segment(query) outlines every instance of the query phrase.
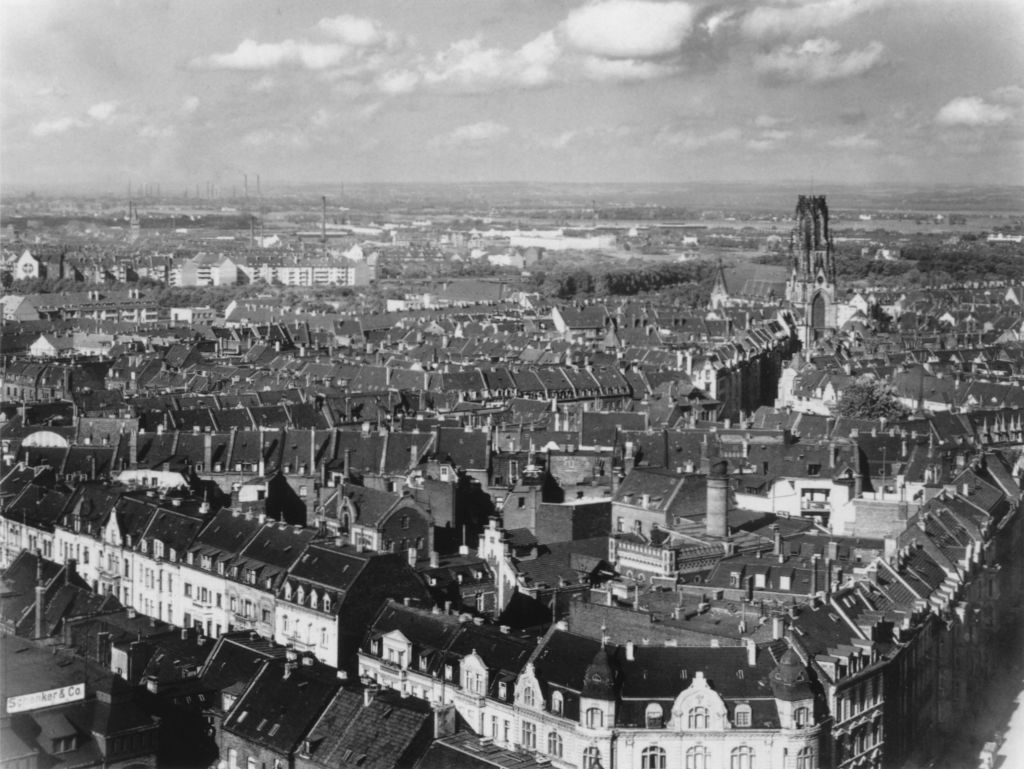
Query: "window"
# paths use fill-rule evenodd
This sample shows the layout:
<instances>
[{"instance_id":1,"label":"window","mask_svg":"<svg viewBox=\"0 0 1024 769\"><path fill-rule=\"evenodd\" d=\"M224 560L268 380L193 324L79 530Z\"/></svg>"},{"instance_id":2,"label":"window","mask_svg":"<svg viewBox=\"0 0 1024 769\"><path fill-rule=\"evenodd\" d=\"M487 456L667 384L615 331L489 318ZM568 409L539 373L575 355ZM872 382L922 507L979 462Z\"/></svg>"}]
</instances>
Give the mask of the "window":
<instances>
[{"instance_id":1,"label":"window","mask_svg":"<svg viewBox=\"0 0 1024 769\"><path fill-rule=\"evenodd\" d=\"M192 585L186 582L184 585L184 593L186 597L192 597L193 593L192 592Z\"/></svg>"},{"instance_id":2,"label":"window","mask_svg":"<svg viewBox=\"0 0 1024 769\"><path fill-rule=\"evenodd\" d=\"M499 736L499 731L498 720L497 716L491 715L491 735L492 739L497 740Z\"/></svg>"},{"instance_id":3,"label":"window","mask_svg":"<svg viewBox=\"0 0 1024 769\"><path fill-rule=\"evenodd\" d=\"M257 762L255 757L249 756L247 759L247 769L257 769Z\"/></svg>"},{"instance_id":4,"label":"window","mask_svg":"<svg viewBox=\"0 0 1024 769\"><path fill-rule=\"evenodd\" d=\"M444 674L445 680L449 681L453 680L453 669L451 665L444 665Z\"/></svg>"},{"instance_id":5,"label":"window","mask_svg":"<svg viewBox=\"0 0 1024 769\"><path fill-rule=\"evenodd\" d=\"M557 715L562 715L564 708L564 701L562 693L557 691L553 691L551 699L551 712Z\"/></svg>"},{"instance_id":6,"label":"window","mask_svg":"<svg viewBox=\"0 0 1024 769\"><path fill-rule=\"evenodd\" d=\"M815 477L820 475L821 468L821 464L808 464L808 476Z\"/></svg>"},{"instance_id":7,"label":"window","mask_svg":"<svg viewBox=\"0 0 1024 769\"><path fill-rule=\"evenodd\" d=\"M645 713L645 719L646 727L658 729L662 728L663 722L663 709L658 703L650 703L647 707Z\"/></svg>"},{"instance_id":8,"label":"window","mask_svg":"<svg viewBox=\"0 0 1024 769\"><path fill-rule=\"evenodd\" d=\"M690 708L688 715L688 729L707 729L709 726L709 718L708 709L701 706Z\"/></svg>"},{"instance_id":9,"label":"window","mask_svg":"<svg viewBox=\"0 0 1024 769\"><path fill-rule=\"evenodd\" d=\"M409 518L407 515L403 515L401 519L401 529L409 529Z\"/></svg>"},{"instance_id":10,"label":"window","mask_svg":"<svg viewBox=\"0 0 1024 769\"><path fill-rule=\"evenodd\" d=\"M322 600L322 611L326 613L331 611L331 601L329 596L325 595Z\"/></svg>"},{"instance_id":11,"label":"window","mask_svg":"<svg viewBox=\"0 0 1024 769\"><path fill-rule=\"evenodd\" d=\"M804 728L810 724L810 710L806 707L798 707L794 713L795 726L798 728Z\"/></svg>"},{"instance_id":12,"label":"window","mask_svg":"<svg viewBox=\"0 0 1024 769\"><path fill-rule=\"evenodd\" d=\"M655 746L649 746L643 750L641 757L642 761L641 765L642 769L665 769L667 756L665 749Z\"/></svg>"},{"instance_id":13,"label":"window","mask_svg":"<svg viewBox=\"0 0 1024 769\"><path fill-rule=\"evenodd\" d=\"M560 758L563 756L563 742L561 736L556 732L553 731L548 734L547 743L547 753L553 757Z\"/></svg>"},{"instance_id":14,"label":"window","mask_svg":"<svg viewBox=\"0 0 1024 769\"><path fill-rule=\"evenodd\" d=\"M619 516L616 520L616 533L624 533L624 521L623 517Z\"/></svg>"},{"instance_id":15,"label":"window","mask_svg":"<svg viewBox=\"0 0 1024 769\"><path fill-rule=\"evenodd\" d=\"M238 754L237 749L231 748L228 751L229 765L229 769L239 769L238 764Z\"/></svg>"},{"instance_id":16,"label":"window","mask_svg":"<svg viewBox=\"0 0 1024 769\"><path fill-rule=\"evenodd\" d=\"M603 711L599 708L589 708L586 712L586 726L589 728L603 728Z\"/></svg>"},{"instance_id":17,"label":"window","mask_svg":"<svg viewBox=\"0 0 1024 769\"><path fill-rule=\"evenodd\" d=\"M797 760L796 769L817 769L817 765L816 754L814 748L809 746L801 749L797 755Z\"/></svg>"},{"instance_id":18,"label":"window","mask_svg":"<svg viewBox=\"0 0 1024 769\"><path fill-rule=\"evenodd\" d=\"M709 754L707 749L702 745L696 745L687 749L685 756L685 769L707 769Z\"/></svg>"},{"instance_id":19,"label":"window","mask_svg":"<svg viewBox=\"0 0 1024 769\"><path fill-rule=\"evenodd\" d=\"M237 612L237 598L234 596L229 596L229 607L232 612Z\"/></svg>"},{"instance_id":20,"label":"window","mask_svg":"<svg viewBox=\"0 0 1024 769\"><path fill-rule=\"evenodd\" d=\"M732 750L730 756L730 769L753 769L754 765L754 753L753 748L746 746L740 746Z\"/></svg>"},{"instance_id":21,"label":"window","mask_svg":"<svg viewBox=\"0 0 1024 769\"><path fill-rule=\"evenodd\" d=\"M523 688L523 704L528 707L534 707L535 703L535 694L533 689L530 685Z\"/></svg>"},{"instance_id":22,"label":"window","mask_svg":"<svg viewBox=\"0 0 1024 769\"><path fill-rule=\"evenodd\" d=\"M519 496L517 500L517 508L521 509L525 508L526 504L526 498L523 496Z\"/></svg>"},{"instance_id":23,"label":"window","mask_svg":"<svg viewBox=\"0 0 1024 769\"><path fill-rule=\"evenodd\" d=\"M503 682L498 684L498 698L502 700L507 700L507 684Z\"/></svg>"},{"instance_id":24,"label":"window","mask_svg":"<svg viewBox=\"0 0 1024 769\"><path fill-rule=\"evenodd\" d=\"M324 648L328 648L328 632L326 628L321 628L321 633L320 646Z\"/></svg>"},{"instance_id":25,"label":"window","mask_svg":"<svg viewBox=\"0 0 1024 769\"><path fill-rule=\"evenodd\" d=\"M522 745L528 750L536 750L536 726L533 722L524 721L522 725Z\"/></svg>"},{"instance_id":26,"label":"window","mask_svg":"<svg viewBox=\"0 0 1024 769\"><path fill-rule=\"evenodd\" d=\"M737 727L750 727L751 723L751 709L749 705L741 704L736 706L734 714L734 725Z\"/></svg>"},{"instance_id":27,"label":"window","mask_svg":"<svg viewBox=\"0 0 1024 769\"><path fill-rule=\"evenodd\" d=\"M582 769L595 769L600 766L600 750L595 746L587 747L583 752Z\"/></svg>"}]
</instances>

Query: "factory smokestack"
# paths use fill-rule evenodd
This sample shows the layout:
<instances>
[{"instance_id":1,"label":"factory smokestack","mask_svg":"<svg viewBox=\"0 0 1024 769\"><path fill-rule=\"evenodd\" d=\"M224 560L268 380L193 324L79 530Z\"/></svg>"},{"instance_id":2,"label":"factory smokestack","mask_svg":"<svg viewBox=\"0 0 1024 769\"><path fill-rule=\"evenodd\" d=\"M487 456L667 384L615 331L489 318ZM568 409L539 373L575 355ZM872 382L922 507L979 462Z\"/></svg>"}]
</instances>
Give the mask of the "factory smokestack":
<instances>
[{"instance_id":1,"label":"factory smokestack","mask_svg":"<svg viewBox=\"0 0 1024 769\"><path fill-rule=\"evenodd\" d=\"M326 257L327 253L327 234L326 230L327 218L327 200L326 196L322 196L322 242L323 256Z\"/></svg>"}]
</instances>

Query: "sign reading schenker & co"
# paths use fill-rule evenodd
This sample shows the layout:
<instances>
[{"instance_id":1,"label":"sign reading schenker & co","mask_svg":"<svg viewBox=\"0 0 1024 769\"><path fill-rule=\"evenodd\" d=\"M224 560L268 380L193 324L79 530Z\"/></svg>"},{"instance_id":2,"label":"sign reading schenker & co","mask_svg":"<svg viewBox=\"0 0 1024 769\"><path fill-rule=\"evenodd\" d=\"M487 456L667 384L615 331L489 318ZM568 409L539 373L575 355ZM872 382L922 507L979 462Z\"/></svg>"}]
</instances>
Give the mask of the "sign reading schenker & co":
<instances>
[{"instance_id":1,"label":"sign reading schenker & co","mask_svg":"<svg viewBox=\"0 0 1024 769\"><path fill-rule=\"evenodd\" d=\"M78 683L58 688L8 697L6 703L6 709L8 714L32 710L81 700L85 699L85 683Z\"/></svg>"}]
</instances>

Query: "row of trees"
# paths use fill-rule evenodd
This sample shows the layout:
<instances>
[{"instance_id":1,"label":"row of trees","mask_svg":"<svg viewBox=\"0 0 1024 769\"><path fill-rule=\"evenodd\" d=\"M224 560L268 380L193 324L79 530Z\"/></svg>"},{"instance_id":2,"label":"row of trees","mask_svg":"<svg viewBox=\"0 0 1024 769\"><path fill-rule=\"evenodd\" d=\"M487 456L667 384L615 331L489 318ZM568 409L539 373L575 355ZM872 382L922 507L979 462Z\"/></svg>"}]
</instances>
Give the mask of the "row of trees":
<instances>
[{"instance_id":1,"label":"row of trees","mask_svg":"<svg viewBox=\"0 0 1024 769\"><path fill-rule=\"evenodd\" d=\"M548 296L563 299L591 296L615 295L626 296L673 287L678 288L690 287L694 303L707 300L714 277L715 265L707 262L677 262L652 264L648 263L635 264L631 262L624 265L601 265L584 268L562 267L549 271L535 271L532 276L535 289Z\"/></svg>"}]
</instances>

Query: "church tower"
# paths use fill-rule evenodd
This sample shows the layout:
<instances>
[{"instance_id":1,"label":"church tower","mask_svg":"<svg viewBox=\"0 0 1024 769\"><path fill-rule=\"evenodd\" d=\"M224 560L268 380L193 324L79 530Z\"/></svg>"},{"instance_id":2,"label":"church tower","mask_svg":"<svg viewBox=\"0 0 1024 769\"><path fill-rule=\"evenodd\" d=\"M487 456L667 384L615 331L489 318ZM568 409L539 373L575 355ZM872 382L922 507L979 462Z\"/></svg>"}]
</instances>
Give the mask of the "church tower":
<instances>
[{"instance_id":1,"label":"church tower","mask_svg":"<svg viewBox=\"0 0 1024 769\"><path fill-rule=\"evenodd\" d=\"M814 341L837 328L837 293L833 241L829 231L829 215L825 197L799 195L795 213L796 223L792 231L789 250L792 269L786 290L786 299L803 313L801 339L806 350Z\"/></svg>"}]
</instances>

